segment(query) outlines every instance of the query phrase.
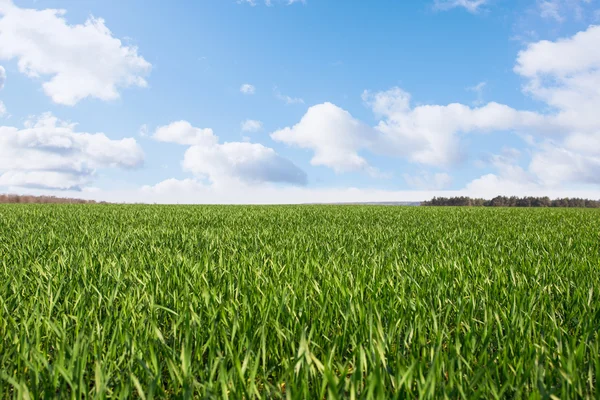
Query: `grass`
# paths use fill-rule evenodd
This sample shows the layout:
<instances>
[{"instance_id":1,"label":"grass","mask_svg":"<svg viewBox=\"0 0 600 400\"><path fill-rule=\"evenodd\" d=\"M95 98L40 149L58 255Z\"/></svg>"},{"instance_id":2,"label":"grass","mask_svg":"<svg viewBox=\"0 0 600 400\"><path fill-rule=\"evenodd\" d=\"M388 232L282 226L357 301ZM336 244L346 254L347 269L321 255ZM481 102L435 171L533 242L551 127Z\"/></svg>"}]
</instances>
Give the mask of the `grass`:
<instances>
[{"instance_id":1,"label":"grass","mask_svg":"<svg viewBox=\"0 0 600 400\"><path fill-rule=\"evenodd\" d=\"M600 210L427 208L360 206L293 206L253 207L215 206L1 205L0 210L0 397L5 398L246 398L555 398L596 398L600 397Z\"/></svg>"}]
</instances>

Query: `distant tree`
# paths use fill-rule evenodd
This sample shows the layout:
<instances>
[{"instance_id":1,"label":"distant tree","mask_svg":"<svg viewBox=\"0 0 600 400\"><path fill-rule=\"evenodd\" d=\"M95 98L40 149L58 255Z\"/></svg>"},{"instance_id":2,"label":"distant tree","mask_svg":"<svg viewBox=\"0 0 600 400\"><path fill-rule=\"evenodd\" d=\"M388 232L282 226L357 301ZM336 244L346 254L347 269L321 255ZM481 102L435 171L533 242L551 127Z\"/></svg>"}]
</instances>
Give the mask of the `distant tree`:
<instances>
[{"instance_id":1,"label":"distant tree","mask_svg":"<svg viewBox=\"0 0 600 400\"><path fill-rule=\"evenodd\" d=\"M93 200L88 200L69 198L61 198L53 196L37 196L6 194L0 194L0 203L27 204L96 204L97 202ZM101 202L102 205L105 202Z\"/></svg>"},{"instance_id":2,"label":"distant tree","mask_svg":"<svg viewBox=\"0 0 600 400\"><path fill-rule=\"evenodd\" d=\"M567 207L590 208L600 208L600 200L594 200L578 198L564 198L552 200L548 197L525 197L521 198L514 196L509 197L503 196L497 196L490 200L480 199L479 198L473 199L463 196L449 198L435 197L431 200L420 204L424 206L450 206L505 207Z\"/></svg>"},{"instance_id":3,"label":"distant tree","mask_svg":"<svg viewBox=\"0 0 600 400\"><path fill-rule=\"evenodd\" d=\"M506 198L502 196L497 196L490 201L490 206L495 207L503 207L507 205Z\"/></svg>"}]
</instances>

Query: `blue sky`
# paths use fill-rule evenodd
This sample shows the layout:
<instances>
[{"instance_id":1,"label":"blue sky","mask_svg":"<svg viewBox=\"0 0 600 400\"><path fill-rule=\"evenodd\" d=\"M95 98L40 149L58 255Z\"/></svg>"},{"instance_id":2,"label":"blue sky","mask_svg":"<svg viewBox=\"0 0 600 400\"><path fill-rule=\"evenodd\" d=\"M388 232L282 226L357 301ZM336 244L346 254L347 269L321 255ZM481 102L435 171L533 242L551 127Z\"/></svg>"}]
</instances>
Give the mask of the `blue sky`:
<instances>
[{"instance_id":1,"label":"blue sky","mask_svg":"<svg viewBox=\"0 0 600 400\"><path fill-rule=\"evenodd\" d=\"M548 194L600 197L600 120L594 112L600 101L600 35L600 3L596 0L512 0L336 1L330 0L282 1L212 0L168 2L155 0L0 0L0 169L0 191L82 197L122 201L175 202L272 202L421 200L436 195Z\"/></svg>"}]
</instances>

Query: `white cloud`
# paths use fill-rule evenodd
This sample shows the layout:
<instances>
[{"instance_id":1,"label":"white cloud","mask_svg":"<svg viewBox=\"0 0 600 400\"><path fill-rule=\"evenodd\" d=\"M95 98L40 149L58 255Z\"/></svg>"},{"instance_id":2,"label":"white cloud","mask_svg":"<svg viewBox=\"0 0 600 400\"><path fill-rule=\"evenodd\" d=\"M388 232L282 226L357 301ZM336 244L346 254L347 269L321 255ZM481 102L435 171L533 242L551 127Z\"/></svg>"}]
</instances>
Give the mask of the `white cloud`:
<instances>
[{"instance_id":1,"label":"white cloud","mask_svg":"<svg viewBox=\"0 0 600 400\"><path fill-rule=\"evenodd\" d=\"M594 5L592 0L536 0L533 6L526 14L538 16L544 20L562 23L568 20L573 19L580 23L585 21L594 22ZM531 26L532 22L530 21L527 25Z\"/></svg>"},{"instance_id":2,"label":"white cloud","mask_svg":"<svg viewBox=\"0 0 600 400\"><path fill-rule=\"evenodd\" d=\"M247 95L251 95L255 94L255 88L253 85L249 84L245 83L247 84L243 84L240 88L240 92Z\"/></svg>"},{"instance_id":3,"label":"white cloud","mask_svg":"<svg viewBox=\"0 0 600 400\"><path fill-rule=\"evenodd\" d=\"M535 176L540 185L549 186L583 183L600 183L600 121L597 114L600 107L600 55L597 49L600 42L600 26L590 26L587 30L578 33L571 37L553 41L541 41L531 44L518 55L515 71L526 79L524 91L549 105L555 111L547 122L559 133L550 137L543 137L539 143L533 143L534 149L528 171Z\"/></svg>"},{"instance_id":4,"label":"white cloud","mask_svg":"<svg viewBox=\"0 0 600 400\"><path fill-rule=\"evenodd\" d=\"M597 190L600 183L600 156L592 155L573 151L563 146L546 141L533 150L528 166L523 169L515 159L501 155L494 155L489 163L497 172L485 175L472 181L466 185L466 190L473 192L480 196L488 196L492 193L503 194L522 195L533 192L550 194L559 192L572 187L580 187L584 186L593 187ZM600 198L600 191L594 196Z\"/></svg>"},{"instance_id":5,"label":"white cloud","mask_svg":"<svg viewBox=\"0 0 600 400\"><path fill-rule=\"evenodd\" d=\"M263 122L256 120L252 120L248 119L250 120L246 120L241 123L241 130L244 132L256 132L261 130L263 126Z\"/></svg>"},{"instance_id":6,"label":"white cloud","mask_svg":"<svg viewBox=\"0 0 600 400\"><path fill-rule=\"evenodd\" d=\"M517 157L510 157L505 154L491 157L490 164L497 172L493 174L488 174L474 180L467 185L466 189L482 194L495 190L499 193L519 194L519 192L532 191L552 193L563 190L567 187L593 186L597 188L600 183L600 157L593 141L588 143L590 151L574 151L568 146L557 144L552 141L543 141L535 146L527 168L521 167L517 161ZM600 137L595 137L596 142L600 142Z\"/></svg>"},{"instance_id":7,"label":"white cloud","mask_svg":"<svg viewBox=\"0 0 600 400\"><path fill-rule=\"evenodd\" d=\"M462 152L458 134L492 132L532 126L541 123L543 118L535 113L518 111L504 105L492 102L480 107L472 108L462 104L455 103L447 105L423 105L411 108L410 103L410 95L398 88L373 94L366 92L363 96L365 100L382 119L376 128L379 133L375 150L381 153L403 157L421 164L436 166L450 166L461 160Z\"/></svg>"},{"instance_id":8,"label":"white cloud","mask_svg":"<svg viewBox=\"0 0 600 400\"><path fill-rule=\"evenodd\" d=\"M459 133L480 133L541 125L543 117L534 113L517 111L507 106L496 103L489 103L485 106L474 108L461 104L437 105L423 105L412 108L410 95L399 88L393 88L387 91L374 93L365 92L362 97L380 120L376 127L372 128L355 119L346 111L331 103L326 103L310 107L299 123L294 126L278 130L270 135L274 140L299 147L313 150L314 156L310 163L329 167L338 172L345 172L362 170L373 171L366 159L359 153L363 151L403 158L416 163L434 166L450 166L456 164L461 158L462 152Z\"/></svg>"},{"instance_id":9,"label":"white cloud","mask_svg":"<svg viewBox=\"0 0 600 400\"><path fill-rule=\"evenodd\" d=\"M474 13L478 12L484 5L488 3L488 0L435 0L434 4L434 8L438 10L447 10L459 7L465 8L468 12Z\"/></svg>"},{"instance_id":10,"label":"white cloud","mask_svg":"<svg viewBox=\"0 0 600 400\"><path fill-rule=\"evenodd\" d=\"M535 184L507 179L495 174L487 174L474 180L467 185L463 192L468 194L473 197L490 199L498 195L502 195L509 196L513 195L522 196L534 196L571 197L570 195L561 195L562 191L558 191L552 192L541 188ZM575 197L580 197L576 195Z\"/></svg>"},{"instance_id":11,"label":"white cloud","mask_svg":"<svg viewBox=\"0 0 600 400\"><path fill-rule=\"evenodd\" d=\"M304 100L301 98L297 98L282 94L278 89L277 86L274 90L274 93L275 97L283 102L288 105L300 104L304 104Z\"/></svg>"},{"instance_id":12,"label":"white cloud","mask_svg":"<svg viewBox=\"0 0 600 400\"><path fill-rule=\"evenodd\" d=\"M80 189L93 179L96 169L109 167L132 168L141 165L143 161L143 152L134 139L130 138L118 140L112 140L102 133L80 133L75 131L76 124L64 122L47 113L36 119L31 119L26 122L24 130L8 126L0 126L0 186L34 187L65 190L70 189Z\"/></svg>"},{"instance_id":13,"label":"white cloud","mask_svg":"<svg viewBox=\"0 0 600 400\"><path fill-rule=\"evenodd\" d=\"M541 18L552 19L558 22L563 22L564 18L560 12L560 0L545 0L543 1L538 1L538 5L540 12Z\"/></svg>"},{"instance_id":14,"label":"white cloud","mask_svg":"<svg viewBox=\"0 0 600 400\"><path fill-rule=\"evenodd\" d=\"M310 164L317 166L327 166L338 172L346 172L370 169L368 162L358 154L359 150L369 146L371 129L367 126L354 118L346 111L330 103L326 103L310 107L299 123L292 127L285 128L272 133L271 136L274 140L302 148L310 149L315 152Z\"/></svg>"},{"instance_id":15,"label":"white cloud","mask_svg":"<svg viewBox=\"0 0 600 400\"><path fill-rule=\"evenodd\" d=\"M59 171L8 171L0 175L0 187L38 187L42 188L66 190L67 189L82 189L89 181L89 177L81 174Z\"/></svg>"},{"instance_id":16,"label":"white cloud","mask_svg":"<svg viewBox=\"0 0 600 400\"><path fill-rule=\"evenodd\" d=\"M7 113L7 110L5 104L0 99L0 117L4 117Z\"/></svg>"},{"instance_id":17,"label":"white cloud","mask_svg":"<svg viewBox=\"0 0 600 400\"><path fill-rule=\"evenodd\" d=\"M182 164L183 169L192 173L198 177L208 179L215 185L234 185L243 182L259 183L263 182L284 183L303 185L307 182L306 174L289 160L280 156L272 149L259 144L244 142L227 142L222 144L218 144L218 137L214 135L211 129L202 129L196 128L186 121L178 121L157 129L153 136L156 140L188 145L192 146L186 150Z\"/></svg>"},{"instance_id":18,"label":"white cloud","mask_svg":"<svg viewBox=\"0 0 600 400\"><path fill-rule=\"evenodd\" d=\"M600 26L591 26L586 30L578 33L571 37L560 39L554 42L545 40L530 44L527 48L519 53L514 71L527 78L534 79L538 79L547 74L562 78L564 78L573 73L580 73L590 69L597 69L600 65L600 55L595 51L591 51L598 42L600 35ZM561 53L563 57L554 57Z\"/></svg>"},{"instance_id":19,"label":"white cloud","mask_svg":"<svg viewBox=\"0 0 600 400\"><path fill-rule=\"evenodd\" d=\"M552 187L559 187L565 184L572 183L595 184L600 184L600 150L597 146L593 152L580 152L574 151L563 144L555 145L551 143L544 143L541 147L541 149L533 154L529 167L529 171L535 175L543 186Z\"/></svg>"},{"instance_id":20,"label":"white cloud","mask_svg":"<svg viewBox=\"0 0 600 400\"><path fill-rule=\"evenodd\" d=\"M498 194L510 193L512 194L517 193L521 190L530 190L540 187L535 177L519 166L519 160L521 157L521 152L513 148L504 148L501 154L493 155L486 162L496 170L496 174L487 174L467 184L466 189L477 194L477 197L485 197L494 196Z\"/></svg>"},{"instance_id":21,"label":"white cloud","mask_svg":"<svg viewBox=\"0 0 600 400\"><path fill-rule=\"evenodd\" d=\"M597 111L600 106L600 55L597 49L600 38L600 26L592 26L586 30L568 38L555 41L542 41L531 44L518 55L515 71L526 79L525 92L545 102L557 111L554 123L564 130L594 132L600 130L600 121L597 115Z\"/></svg>"},{"instance_id":22,"label":"white cloud","mask_svg":"<svg viewBox=\"0 0 600 400\"><path fill-rule=\"evenodd\" d=\"M217 144L218 138L213 133L212 129L202 129L194 127L187 121L177 121L165 126L158 127L154 133L153 138L158 141L174 143L184 145L196 145L213 146Z\"/></svg>"},{"instance_id":23,"label":"white cloud","mask_svg":"<svg viewBox=\"0 0 600 400\"><path fill-rule=\"evenodd\" d=\"M4 67L2 66L0 66L0 90L2 90L6 81L6 72Z\"/></svg>"},{"instance_id":24,"label":"white cloud","mask_svg":"<svg viewBox=\"0 0 600 400\"><path fill-rule=\"evenodd\" d=\"M374 128L369 128L335 105L327 103L312 107L297 125L272 133L273 139L298 147L310 149L315 153L311 164L328 166L339 172L359 170L369 168L364 152L403 158L418 164L447 167L454 165L460 160L465 150L462 139L465 135L490 132L520 133L529 147L529 160L523 166L503 155L492 160L491 164L498 172L473 181L468 187L473 189L491 187L496 184L507 189L556 189L563 186L600 185L600 120L597 115L600 108L600 52L596 51L600 40L600 27L590 26L587 30L565 39L532 43L519 53L514 71L525 79L523 91L549 105L549 112L543 113L516 110L508 106L492 102L476 107L460 104L411 106L411 96L399 88L377 93L364 92L363 98L380 120ZM407 182L423 187L428 179L408 177ZM472 89L477 92L484 88L483 82Z\"/></svg>"},{"instance_id":25,"label":"white cloud","mask_svg":"<svg viewBox=\"0 0 600 400\"><path fill-rule=\"evenodd\" d=\"M600 152L597 146L600 142L600 135L584 136L578 134L567 136L566 140L558 142L551 140L545 140L539 143L533 143L534 147L527 168L521 168L516 157L511 157L504 154L491 157L490 165L496 169L496 173L483 176L469 183L466 189L484 193L494 188L517 195L519 190L536 190L540 192L546 191L550 193L567 187L591 185L597 188L600 183Z\"/></svg>"},{"instance_id":26,"label":"white cloud","mask_svg":"<svg viewBox=\"0 0 600 400\"><path fill-rule=\"evenodd\" d=\"M403 176L408 185L414 188L421 190L442 190L448 188L452 183L453 179L449 174L445 173L437 173L433 174L426 172L422 172L421 174L415 175L404 174Z\"/></svg>"},{"instance_id":27,"label":"white cloud","mask_svg":"<svg viewBox=\"0 0 600 400\"><path fill-rule=\"evenodd\" d=\"M207 177L212 183L220 185L233 183L237 185L236 181L261 183L262 182L287 183L304 186L307 182L306 174L289 160L280 156L272 149L259 144L240 142L230 142L209 147L201 146L192 146L185 153L182 165L184 170L188 171L199 177Z\"/></svg>"},{"instance_id":28,"label":"white cloud","mask_svg":"<svg viewBox=\"0 0 600 400\"><path fill-rule=\"evenodd\" d=\"M134 86L145 87L147 83L144 77L151 69L151 64L138 54L137 48L123 45L121 41L113 36L102 19L91 17L83 24L69 25L64 18L65 10L47 9L41 10L20 8L13 4L11 0L1 0L0 5L0 59L8 60L17 58L19 71L32 78L42 78L44 82L42 86L45 93L56 103L67 105L73 105L90 96L103 100L113 100L119 98L119 88Z\"/></svg>"}]
</instances>

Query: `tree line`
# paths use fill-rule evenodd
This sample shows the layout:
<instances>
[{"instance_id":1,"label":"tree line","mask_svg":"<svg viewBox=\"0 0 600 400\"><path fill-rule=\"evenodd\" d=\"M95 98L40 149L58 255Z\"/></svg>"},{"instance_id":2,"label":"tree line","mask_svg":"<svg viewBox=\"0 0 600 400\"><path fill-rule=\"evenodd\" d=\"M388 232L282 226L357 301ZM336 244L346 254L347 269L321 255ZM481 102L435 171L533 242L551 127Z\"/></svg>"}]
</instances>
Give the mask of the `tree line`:
<instances>
[{"instance_id":1,"label":"tree line","mask_svg":"<svg viewBox=\"0 0 600 400\"><path fill-rule=\"evenodd\" d=\"M513 196L509 197L503 196L497 196L490 200L461 196L459 197L435 197L429 201L422 202L421 206L461 206L484 207L556 207L591 208L600 208L600 201L580 198L561 198L552 200L548 197L519 197Z\"/></svg>"},{"instance_id":2,"label":"tree line","mask_svg":"<svg viewBox=\"0 0 600 400\"><path fill-rule=\"evenodd\" d=\"M0 204L12 203L14 204L18 203L29 204L97 204L97 202L93 200L88 200L69 198L63 198L52 196L36 196L26 195L4 194L0 194Z\"/></svg>"}]
</instances>

